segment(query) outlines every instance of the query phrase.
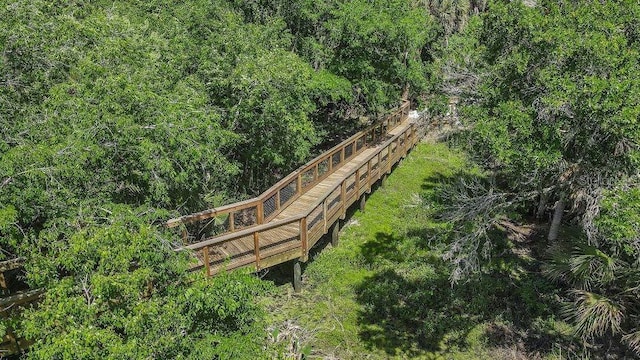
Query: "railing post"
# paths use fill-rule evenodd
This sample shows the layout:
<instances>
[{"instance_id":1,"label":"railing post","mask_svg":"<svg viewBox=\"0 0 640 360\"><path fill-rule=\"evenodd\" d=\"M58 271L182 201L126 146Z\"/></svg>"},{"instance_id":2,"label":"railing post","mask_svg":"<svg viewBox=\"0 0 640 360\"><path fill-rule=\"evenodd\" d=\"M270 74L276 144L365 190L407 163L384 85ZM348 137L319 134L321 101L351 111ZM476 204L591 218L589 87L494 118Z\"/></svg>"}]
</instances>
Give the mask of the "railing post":
<instances>
[{"instance_id":1,"label":"railing post","mask_svg":"<svg viewBox=\"0 0 640 360\"><path fill-rule=\"evenodd\" d=\"M281 205L280 198L280 191L281 190L277 189L276 194L276 210L280 210Z\"/></svg>"},{"instance_id":2,"label":"railing post","mask_svg":"<svg viewBox=\"0 0 640 360\"><path fill-rule=\"evenodd\" d=\"M297 190L298 195L301 195L302 193L302 172L298 174L297 179Z\"/></svg>"},{"instance_id":3,"label":"railing post","mask_svg":"<svg viewBox=\"0 0 640 360\"><path fill-rule=\"evenodd\" d=\"M406 137L407 133L408 132L404 132L402 135L403 139L404 139L403 144L403 157L405 157L407 153L407 135Z\"/></svg>"},{"instance_id":4,"label":"railing post","mask_svg":"<svg viewBox=\"0 0 640 360\"><path fill-rule=\"evenodd\" d=\"M371 161L370 159L367 163L367 191L370 191L371 187Z\"/></svg>"},{"instance_id":5,"label":"railing post","mask_svg":"<svg viewBox=\"0 0 640 360\"><path fill-rule=\"evenodd\" d=\"M256 206L256 212L257 212L256 216L258 225L263 224L264 220L264 208L263 201L259 201Z\"/></svg>"},{"instance_id":6,"label":"railing post","mask_svg":"<svg viewBox=\"0 0 640 360\"><path fill-rule=\"evenodd\" d=\"M203 252L203 259L206 271L206 276L208 277L211 275L210 270L209 251L208 246L204 246L202 250Z\"/></svg>"},{"instance_id":7,"label":"railing post","mask_svg":"<svg viewBox=\"0 0 640 360\"><path fill-rule=\"evenodd\" d=\"M412 139L414 146L418 141L418 139L416 137L416 129L414 124L411 125L412 133Z\"/></svg>"},{"instance_id":8,"label":"railing post","mask_svg":"<svg viewBox=\"0 0 640 360\"><path fill-rule=\"evenodd\" d=\"M325 201L323 203L323 211L324 233L328 232L327 231L327 203L326 198Z\"/></svg>"},{"instance_id":9,"label":"railing post","mask_svg":"<svg viewBox=\"0 0 640 360\"><path fill-rule=\"evenodd\" d=\"M182 236L183 244L186 245L188 241L188 230L187 232L186 227L184 224L185 228L182 229Z\"/></svg>"},{"instance_id":10,"label":"railing post","mask_svg":"<svg viewBox=\"0 0 640 360\"><path fill-rule=\"evenodd\" d=\"M400 152L399 143L399 138L396 138L392 145L395 144L395 149L393 150L394 158L394 163L398 157L398 153Z\"/></svg>"},{"instance_id":11,"label":"railing post","mask_svg":"<svg viewBox=\"0 0 640 360\"><path fill-rule=\"evenodd\" d=\"M346 205L345 207L346 199L346 179L343 179L342 183L341 184L341 196L342 216L343 220L346 214Z\"/></svg>"},{"instance_id":12,"label":"railing post","mask_svg":"<svg viewBox=\"0 0 640 360\"><path fill-rule=\"evenodd\" d=\"M305 217L301 219L300 220L300 238L301 242L302 252L301 256L305 259L307 259L308 255L308 250L307 229L307 218Z\"/></svg>"},{"instance_id":13,"label":"railing post","mask_svg":"<svg viewBox=\"0 0 640 360\"><path fill-rule=\"evenodd\" d=\"M235 229L235 219L234 212L230 212L229 215L228 219L229 221L229 232L233 232Z\"/></svg>"},{"instance_id":14,"label":"railing post","mask_svg":"<svg viewBox=\"0 0 640 360\"><path fill-rule=\"evenodd\" d=\"M355 185L356 191L357 196L359 196L360 186L360 169L359 167L356 171Z\"/></svg>"},{"instance_id":15,"label":"railing post","mask_svg":"<svg viewBox=\"0 0 640 360\"><path fill-rule=\"evenodd\" d=\"M254 244L254 251L256 259L256 270L260 270L260 257L259 238L259 234L256 230L253 234Z\"/></svg>"}]
</instances>

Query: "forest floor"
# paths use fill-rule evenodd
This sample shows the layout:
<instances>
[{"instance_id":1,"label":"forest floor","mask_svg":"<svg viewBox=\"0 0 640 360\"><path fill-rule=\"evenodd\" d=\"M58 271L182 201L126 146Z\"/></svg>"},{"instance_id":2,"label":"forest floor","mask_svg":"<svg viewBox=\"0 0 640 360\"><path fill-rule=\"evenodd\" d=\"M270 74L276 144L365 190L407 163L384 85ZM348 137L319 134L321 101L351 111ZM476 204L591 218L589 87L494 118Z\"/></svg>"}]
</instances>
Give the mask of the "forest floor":
<instances>
[{"instance_id":1,"label":"forest floor","mask_svg":"<svg viewBox=\"0 0 640 360\"><path fill-rule=\"evenodd\" d=\"M449 283L450 269L441 257L445 240L438 238L438 228L447 225L438 223L436 216L438 210L437 191L440 185L461 174L474 174L463 154L453 151L445 145L424 142L418 145L389 177L385 185L374 190L367 202L365 212L353 210L348 215L340 235L339 245L335 248L324 241L313 257L303 268L303 291L298 294L294 293L289 282L290 266L275 268L266 277L277 284L275 292L259 300L268 308L272 341L286 342L289 353L304 354L311 359L544 359L576 358L580 356L569 325L558 319L560 293L540 275L539 266L530 254L537 249L529 241L507 250L491 269L453 287Z\"/></svg>"}]
</instances>

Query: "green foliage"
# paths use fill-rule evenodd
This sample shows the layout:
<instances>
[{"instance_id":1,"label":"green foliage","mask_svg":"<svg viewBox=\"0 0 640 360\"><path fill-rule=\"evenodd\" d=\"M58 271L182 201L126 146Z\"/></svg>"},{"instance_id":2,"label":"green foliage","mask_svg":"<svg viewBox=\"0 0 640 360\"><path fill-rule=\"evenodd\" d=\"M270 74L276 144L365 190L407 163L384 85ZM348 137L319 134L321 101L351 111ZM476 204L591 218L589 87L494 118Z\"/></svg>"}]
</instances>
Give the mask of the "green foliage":
<instances>
[{"instance_id":1,"label":"green foliage","mask_svg":"<svg viewBox=\"0 0 640 360\"><path fill-rule=\"evenodd\" d=\"M621 187L605 193L600 214L596 222L599 230L604 241L604 246L608 248L611 253L628 261L631 262L640 258L640 245L637 243L640 238L640 190L637 185L630 188L626 187Z\"/></svg>"},{"instance_id":2,"label":"green foliage","mask_svg":"<svg viewBox=\"0 0 640 360\"><path fill-rule=\"evenodd\" d=\"M633 172L637 165L638 153L631 144L637 144L639 133L636 119L640 110L636 100L640 91L633 79L638 76L638 47L629 28L638 5L631 2L594 4L590 2L541 2L534 7L528 7L519 2L494 2L482 20L462 36L473 37L473 41L452 41L454 56L448 61L467 71L474 71L480 80L473 87L476 97L471 99L474 103L463 110L473 126L470 139L470 148L484 164L500 170L509 182L509 188L527 191L550 187L569 189L574 192L585 188L584 182L599 174L615 175ZM480 58L465 63L458 48L480 53Z\"/></svg>"},{"instance_id":3,"label":"green foliage","mask_svg":"<svg viewBox=\"0 0 640 360\"><path fill-rule=\"evenodd\" d=\"M432 15L437 18L439 26L439 32L447 39L454 34L465 29L468 22L473 21L473 14L478 14L478 12L485 11L487 6L487 0L463 0L459 1L443 0L422 0L421 2Z\"/></svg>"},{"instance_id":4,"label":"green foliage","mask_svg":"<svg viewBox=\"0 0 640 360\"><path fill-rule=\"evenodd\" d=\"M234 358L239 351L246 358L259 353L261 340L258 330L262 311L252 302L252 298L264 290L265 285L256 278L240 274L222 276L208 280L188 275L186 269L188 258L187 253L176 253L157 230L140 220L140 215L125 207L117 207L104 223L81 228L70 238L65 248L56 248L57 252L33 256L27 266L38 270L28 272L34 283L42 277L49 280L44 297L37 308L27 311L23 325L22 334L36 341L27 356L34 359L111 358L175 358L198 357L203 354L216 355L222 358ZM47 270L53 273L46 277Z\"/></svg>"},{"instance_id":5,"label":"green foliage","mask_svg":"<svg viewBox=\"0 0 640 360\"><path fill-rule=\"evenodd\" d=\"M314 1L301 0L293 2L281 1L272 6L271 11L281 16L287 24L294 38L295 51L299 54L317 70L327 70L350 81L355 89L355 102L370 110L382 111L396 103L405 85L410 85L415 95L421 94L425 87L425 69L421 55L422 51L435 41L435 23L424 8L402 0L378 1L373 2L356 0L342 1ZM255 6L246 5L242 7L251 19L259 18ZM261 10L269 7L262 5Z\"/></svg>"},{"instance_id":6,"label":"green foliage","mask_svg":"<svg viewBox=\"0 0 640 360\"><path fill-rule=\"evenodd\" d=\"M521 2L494 1L481 17L471 21L465 31L451 39L440 62L442 89L450 95L461 96L461 114L467 130L462 138L465 147L496 181L494 185L480 194L458 196L459 203L452 197L451 207L469 210L469 201L477 208L505 192L513 195L491 208L505 218L534 214L541 218L552 208L546 205L561 199L568 204L567 212L580 226L576 234L563 233L559 243L550 249L552 258L547 267L547 275L571 289L567 314L574 322L576 332L591 342L613 337L638 350L637 321L638 219L640 199L636 191L640 152L639 98L640 88L636 80L640 75L637 18L640 8L637 2L539 1L534 5ZM476 235L459 235L451 248L454 262L466 256L479 256ZM469 216L456 223L455 228L467 229L481 235L486 234L477 230L497 226L481 216Z\"/></svg>"},{"instance_id":7,"label":"green foliage","mask_svg":"<svg viewBox=\"0 0 640 360\"><path fill-rule=\"evenodd\" d=\"M308 158L312 148L318 141L313 124L308 115L316 108L308 95L313 74L310 66L289 52L275 50L258 54L254 57L240 60L228 76L229 92L229 109L233 114L234 130L243 135L243 150L239 152L239 158L243 165L244 175L250 178L251 184L257 182L257 189L264 189L288 171ZM271 168L272 176L264 176L264 168Z\"/></svg>"},{"instance_id":8,"label":"green foliage","mask_svg":"<svg viewBox=\"0 0 640 360\"><path fill-rule=\"evenodd\" d=\"M276 141L288 146L258 164L265 168L275 164L291 167L305 159L315 139L312 125L306 120L314 105L303 84L313 76L307 65L290 52L269 53L278 43L287 44L282 26L246 27L245 32L273 39L274 47L257 39L253 47L223 49L228 59L241 57L232 82L224 81L237 100L250 95L254 107L232 108L233 98L219 99L208 73L197 69L213 44L240 38L232 30L218 37L205 36L225 21L238 28L244 28L240 18L222 4L196 4L216 16L200 23L189 5L174 5L169 11L146 3L140 6L123 2L86 4L80 9L41 2L19 2L1 9L2 79L0 121L0 234L3 256L26 256L27 280L32 287L47 288L40 306L27 312L18 331L35 342L28 355L32 358L260 358L263 344L260 309L251 301L265 286L256 279L242 275L222 276L210 281L189 278L186 272L187 256L172 251L176 244L165 240L155 227L175 209L194 211L208 207L207 198L228 199L243 193L235 178L240 174L239 154L246 150L246 135L270 131L274 136L263 139L263 147L250 149L255 157ZM230 112L243 115L243 129L234 127ZM257 113L266 125L252 129L252 122ZM272 95L273 101L262 108L262 95ZM281 83L270 82L276 68L280 73ZM253 80L243 81L243 73L253 69ZM251 81L261 82L265 87L254 90ZM259 176L264 183L274 173ZM213 60L225 65L227 59L218 57ZM286 114L291 124L279 122ZM301 71L289 72L292 63Z\"/></svg>"},{"instance_id":9,"label":"green foliage","mask_svg":"<svg viewBox=\"0 0 640 360\"><path fill-rule=\"evenodd\" d=\"M19 329L36 343L28 356L35 358L227 358L260 358L259 310L250 301L261 287L247 277L220 277L211 282L191 281L185 274L185 257L170 250L177 245L162 239L175 236L161 233L155 227L178 213L194 212L257 193L308 159L318 144L332 142L357 125L352 120L364 113L376 113L396 102L405 83L418 92L424 88L422 49L434 40L434 25L425 10L399 0L372 3L363 1L271 3L260 1L42 1L17 0L0 8L0 259L26 257L26 279L31 287L47 289L40 307L30 310Z\"/></svg>"},{"instance_id":10,"label":"green foliage","mask_svg":"<svg viewBox=\"0 0 640 360\"><path fill-rule=\"evenodd\" d=\"M554 279L569 283L575 289L571 291L573 300L566 305L566 316L575 322L575 331L586 339L596 339L608 336L615 336L628 345L636 354L640 351L637 325L640 318L638 311L640 295L638 285L640 281L640 249L638 244L640 211L640 194L635 187L630 189L622 187L605 193L601 212L596 220L599 232L599 240L597 247L580 244L571 251L557 249L552 252L553 259L546 268L547 275Z\"/></svg>"},{"instance_id":11,"label":"green foliage","mask_svg":"<svg viewBox=\"0 0 640 360\"><path fill-rule=\"evenodd\" d=\"M335 10L331 11L332 19L327 22L330 45L334 54L327 65L332 71L350 79L358 86L370 105L380 108L386 107L397 98L403 84L410 84L418 94L424 87L424 70L420 56L420 50L433 39L433 23L423 9L413 7L405 1L372 2L355 0L342 3Z\"/></svg>"},{"instance_id":12,"label":"green foliage","mask_svg":"<svg viewBox=\"0 0 640 360\"><path fill-rule=\"evenodd\" d=\"M15 231L18 231L15 227L15 223L17 216L17 212L13 206L10 205L6 207L0 208L0 234L4 233L8 234L10 233L14 233L14 236L8 236L0 240L0 244L9 245L8 247L3 246L0 255L0 260L4 259L7 255L11 255L10 249L15 249L16 245L15 240Z\"/></svg>"}]
</instances>

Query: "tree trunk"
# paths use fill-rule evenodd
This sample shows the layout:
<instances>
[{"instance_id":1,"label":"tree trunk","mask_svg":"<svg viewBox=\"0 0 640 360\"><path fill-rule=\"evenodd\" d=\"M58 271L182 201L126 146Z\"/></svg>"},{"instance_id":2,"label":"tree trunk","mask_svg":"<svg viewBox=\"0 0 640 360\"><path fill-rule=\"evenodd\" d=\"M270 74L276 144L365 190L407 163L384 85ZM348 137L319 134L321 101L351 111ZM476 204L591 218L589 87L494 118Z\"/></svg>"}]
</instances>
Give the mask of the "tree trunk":
<instances>
[{"instance_id":1,"label":"tree trunk","mask_svg":"<svg viewBox=\"0 0 640 360\"><path fill-rule=\"evenodd\" d=\"M556 203L553 218L550 227L548 235L548 241L555 241L557 240L560 227L566 203L563 196Z\"/></svg>"},{"instance_id":2,"label":"tree trunk","mask_svg":"<svg viewBox=\"0 0 640 360\"><path fill-rule=\"evenodd\" d=\"M536 213L536 219L541 219L543 216L546 209L546 206L549 200L550 194L550 192L546 192L542 191L540 194L539 204L538 205Z\"/></svg>"}]
</instances>

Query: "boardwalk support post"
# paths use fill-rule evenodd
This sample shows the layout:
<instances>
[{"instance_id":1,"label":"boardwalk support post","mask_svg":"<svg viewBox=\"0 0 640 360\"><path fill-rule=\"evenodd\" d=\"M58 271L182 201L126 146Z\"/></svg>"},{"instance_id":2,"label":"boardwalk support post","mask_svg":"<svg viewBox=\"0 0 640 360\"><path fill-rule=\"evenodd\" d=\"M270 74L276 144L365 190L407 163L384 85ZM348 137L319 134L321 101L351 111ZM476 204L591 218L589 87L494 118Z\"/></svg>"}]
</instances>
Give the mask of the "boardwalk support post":
<instances>
[{"instance_id":1,"label":"boardwalk support post","mask_svg":"<svg viewBox=\"0 0 640 360\"><path fill-rule=\"evenodd\" d=\"M386 174L388 173L384 173L382 176L381 181L381 186L384 188L386 184L388 175Z\"/></svg>"},{"instance_id":2,"label":"boardwalk support post","mask_svg":"<svg viewBox=\"0 0 640 360\"><path fill-rule=\"evenodd\" d=\"M366 196L366 194L362 194L360 198L359 204L359 208L361 212L365 212Z\"/></svg>"},{"instance_id":3,"label":"boardwalk support post","mask_svg":"<svg viewBox=\"0 0 640 360\"><path fill-rule=\"evenodd\" d=\"M339 239L340 221L338 220L333 224L332 228L331 237L331 243L333 247L337 247L339 243Z\"/></svg>"},{"instance_id":4,"label":"boardwalk support post","mask_svg":"<svg viewBox=\"0 0 640 360\"><path fill-rule=\"evenodd\" d=\"M300 261L296 259L293 263L293 287L295 292L297 293L301 292L302 288L301 279L301 266Z\"/></svg>"}]
</instances>

